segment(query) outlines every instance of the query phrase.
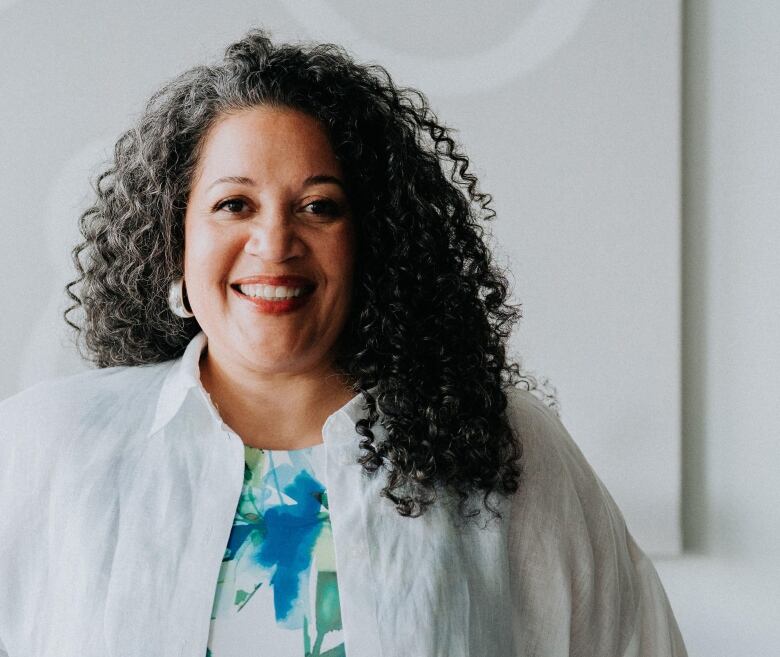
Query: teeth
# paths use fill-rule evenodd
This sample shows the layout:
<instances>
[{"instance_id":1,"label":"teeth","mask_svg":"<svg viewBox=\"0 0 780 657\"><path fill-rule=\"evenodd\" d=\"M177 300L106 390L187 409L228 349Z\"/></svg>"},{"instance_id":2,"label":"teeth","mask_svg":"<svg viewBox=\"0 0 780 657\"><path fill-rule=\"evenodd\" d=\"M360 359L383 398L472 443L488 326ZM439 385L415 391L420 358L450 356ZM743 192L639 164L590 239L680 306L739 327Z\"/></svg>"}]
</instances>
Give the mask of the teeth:
<instances>
[{"instance_id":1,"label":"teeth","mask_svg":"<svg viewBox=\"0 0 780 657\"><path fill-rule=\"evenodd\" d=\"M255 298L262 298L268 300L273 300L288 299L301 296L305 288L301 287L294 288L282 286L260 285L250 285L246 284L238 286L240 291L246 295Z\"/></svg>"}]
</instances>

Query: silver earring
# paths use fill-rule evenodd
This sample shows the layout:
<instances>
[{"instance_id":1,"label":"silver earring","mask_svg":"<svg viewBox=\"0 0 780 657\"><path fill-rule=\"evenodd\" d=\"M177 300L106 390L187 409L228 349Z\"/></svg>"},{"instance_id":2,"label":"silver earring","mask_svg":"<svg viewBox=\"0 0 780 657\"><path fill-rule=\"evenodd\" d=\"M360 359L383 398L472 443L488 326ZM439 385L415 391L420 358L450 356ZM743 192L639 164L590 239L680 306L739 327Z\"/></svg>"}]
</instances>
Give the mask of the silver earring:
<instances>
[{"instance_id":1,"label":"silver earring","mask_svg":"<svg viewBox=\"0 0 780 657\"><path fill-rule=\"evenodd\" d=\"M169 289L168 302L169 307L172 312L179 317L184 318L189 318L194 317L194 313L186 307L184 300L184 280L182 276L172 281Z\"/></svg>"}]
</instances>

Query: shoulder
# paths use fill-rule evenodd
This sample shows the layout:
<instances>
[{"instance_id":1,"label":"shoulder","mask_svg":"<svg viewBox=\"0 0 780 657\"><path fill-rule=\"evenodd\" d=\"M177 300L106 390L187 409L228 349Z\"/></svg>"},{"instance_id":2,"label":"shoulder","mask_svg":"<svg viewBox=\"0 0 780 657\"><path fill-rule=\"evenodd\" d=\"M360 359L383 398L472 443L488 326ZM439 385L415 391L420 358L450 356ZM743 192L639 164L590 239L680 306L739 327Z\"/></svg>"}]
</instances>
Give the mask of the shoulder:
<instances>
[{"instance_id":1,"label":"shoulder","mask_svg":"<svg viewBox=\"0 0 780 657\"><path fill-rule=\"evenodd\" d=\"M0 401L0 418L4 419L8 417L35 409L38 414L60 410L68 410L89 401L102 401L110 396L129 404L134 402L136 397L142 396L152 388L159 388L174 360L155 364L136 366L120 366L88 370L80 373L53 378L42 381Z\"/></svg>"},{"instance_id":2,"label":"shoulder","mask_svg":"<svg viewBox=\"0 0 780 657\"><path fill-rule=\"evenodd\" d=\"M560 572L589 577L609 563L611 567L619 567L613 560L617 553L624 568L628 539L627 529L621 512L606 488L583 454L556 412L528 392L518 391L511 398L509 419L522 445L523 453L521 483L512 503L511 539L519 552L540 550L558 555Z\"/></svg>"},{"instance_id":3,"label":"shoulder","mask_svg":"<svg viewBox=\"0 0 780 657\"><path fill-rule=\"evenodd\" d=\"M46 523L52 499L78 499L83 482L89 480L94 490L97 481L113 476L114 465L126 450L138 443L155 410L161 384L171 365L162 363L153 365L98 369L42 381L0 402L0 531L0 535L21 536ZM44 510L34 518L29 517L29 509L40 507ZM27 544L26 540L19 539L19 544Z\"/></svg>"},{"instance_id":4,"label":"shoulder","mask_svg":"<svg viewBox=\"0 0 780 657\"><path fill-rule=\"evenodd\" d=\"M45 380L0 401L0 448L7 447L8 443L32 435L39 439L51 434L63 437L75 428L100 422L114 416L133 416L138 420L154 412L154 405L165 377L174 360L161 363L138 366L123 366L89 370L75 374Z\"/></svg>"},{"instance_id":5,"label":"shoulder","mask_svg":"<svg viewBox=\"0 0 780 657\"><path fill-rule=\"evenodd\" d=\"M613 503L607 491L564 424L555 408L541 400L532 393L518 388L512 388L507 393L507 417L523 448L524 489L526 494L538 494L545 497L554 490L561 494L576 494L581 501L588 500L603 506L605 502Z\"/></svg>"}]
</instances>

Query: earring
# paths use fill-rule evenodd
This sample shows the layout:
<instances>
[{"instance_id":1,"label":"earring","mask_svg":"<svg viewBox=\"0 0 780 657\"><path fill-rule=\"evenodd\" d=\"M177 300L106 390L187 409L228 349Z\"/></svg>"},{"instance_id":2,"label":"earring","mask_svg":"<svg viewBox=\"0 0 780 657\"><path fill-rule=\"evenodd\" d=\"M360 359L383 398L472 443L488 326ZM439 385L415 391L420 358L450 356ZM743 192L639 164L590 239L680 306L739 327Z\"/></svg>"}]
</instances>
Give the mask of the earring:
<instances>
[{"instance_id":1,"label":"earring","mask_svg":"<svg viewBox=\"0 0 780 657\"><path fill-rule=\"evenodd\" d=\"M184 286L184 278L180 277L172 281L169 289L168 302L169 307L172 312L179 317L184 318L189 318L194 317L194 313L186 307L184 300L185 291Z\"/></svg>"}]
</instances>

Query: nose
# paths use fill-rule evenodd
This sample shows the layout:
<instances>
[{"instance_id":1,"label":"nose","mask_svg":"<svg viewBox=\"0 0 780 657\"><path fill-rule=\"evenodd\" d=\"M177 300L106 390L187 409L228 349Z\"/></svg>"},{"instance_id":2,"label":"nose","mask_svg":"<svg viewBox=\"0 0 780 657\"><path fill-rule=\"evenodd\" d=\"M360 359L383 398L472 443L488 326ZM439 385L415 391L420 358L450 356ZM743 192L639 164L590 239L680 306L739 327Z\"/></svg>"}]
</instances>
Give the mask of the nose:
<instances>
[{"instance_id":1,"label":"nose","mask_svg":"<svg viewBox=\"0 0 780 657\"><path fill-rule=\"evenodd\" d=\"M280 262L303 254L304 246L296 232L294 218L291 213L282 207L264 208L247 222L247 232L244 249L247 254L258 257L270 262Z\"/></svg>"}]
</instances>

